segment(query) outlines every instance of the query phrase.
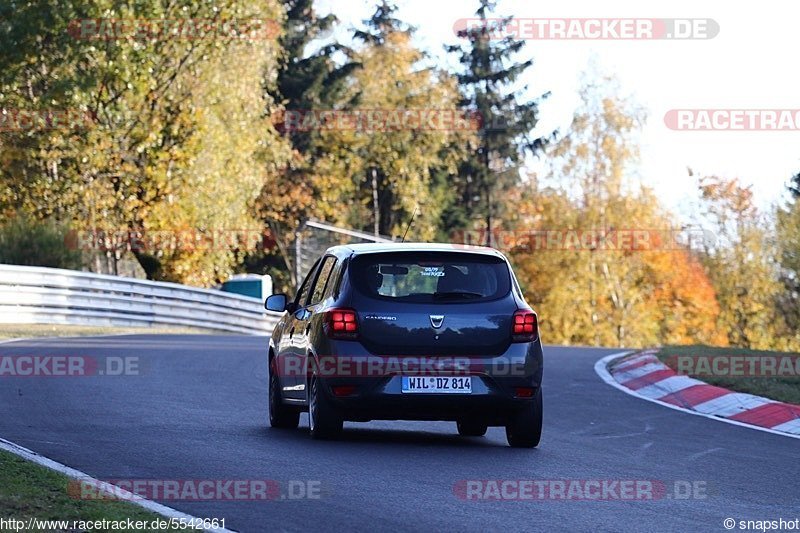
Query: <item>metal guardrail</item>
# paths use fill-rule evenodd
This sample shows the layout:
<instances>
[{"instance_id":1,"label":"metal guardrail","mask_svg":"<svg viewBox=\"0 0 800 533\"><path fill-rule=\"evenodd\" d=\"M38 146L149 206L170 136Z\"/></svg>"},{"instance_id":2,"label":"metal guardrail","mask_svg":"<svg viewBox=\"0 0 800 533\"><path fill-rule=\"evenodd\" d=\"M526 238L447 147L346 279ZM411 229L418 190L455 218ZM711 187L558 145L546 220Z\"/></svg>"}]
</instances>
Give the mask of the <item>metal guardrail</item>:
<instances>
[{"instance_id":1,"label":"metal guardrail","mask_svg":"<svg viewBox=\"0 0 800 533\"><path fill-rule=\"evenodd\" d=\"M0 265L0 323L105 325L114 326L182 326L237 333L260 335L270 334L281 315L264 310L262 301L256 298L206 289L194 288L178 284L151 281L53 268Z\"/></svg>"}]
</instances>

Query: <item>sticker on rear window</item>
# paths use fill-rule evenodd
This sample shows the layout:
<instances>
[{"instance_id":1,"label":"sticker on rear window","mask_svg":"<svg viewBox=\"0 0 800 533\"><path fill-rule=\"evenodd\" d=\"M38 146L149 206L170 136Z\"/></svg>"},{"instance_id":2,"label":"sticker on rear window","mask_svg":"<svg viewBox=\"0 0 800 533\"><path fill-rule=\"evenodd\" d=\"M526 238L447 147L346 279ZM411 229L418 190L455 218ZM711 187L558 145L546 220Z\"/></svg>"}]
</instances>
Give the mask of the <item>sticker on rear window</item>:
<instances>
[{"instance_id":1,"label":"sticker on rear window","mask_svg":"<svg viewBox=\"0 0 800 533\"><path fill-rule=\"evenodd\" d=\"M420 275L425 276L438 277L442 277L446 274L442 269L435 267L424 267L420 274Z\"/></svg>"}]
</instances>

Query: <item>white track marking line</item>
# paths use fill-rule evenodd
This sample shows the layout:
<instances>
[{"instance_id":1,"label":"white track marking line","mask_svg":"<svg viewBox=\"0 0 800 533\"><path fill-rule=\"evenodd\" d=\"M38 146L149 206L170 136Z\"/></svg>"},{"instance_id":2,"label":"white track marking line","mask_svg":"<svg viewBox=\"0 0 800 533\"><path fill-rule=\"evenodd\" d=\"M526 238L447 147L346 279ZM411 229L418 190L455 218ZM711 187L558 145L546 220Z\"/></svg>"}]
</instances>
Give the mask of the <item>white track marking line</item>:
<instances>
[{"instance_id":1,"label":"white track marking line","mask_svg":"<svg viewBox=\"0 0 800 533\"><path fill-rule=\"evenodd\" d=\"M8 339L0 340L0 344L8 344L16 342L34 340L34 338L14 338L12 339Z\"/></svg>"},{"instance_id":2,"label":"white track marking line","mask_svg":"<svg viewBox=\"0 0 800 533\"><path fill-rule=\"evenodd\" d=\"M800 439L800 434L792 434L743 423L735 420L713 416L705 413L701 413L685 408L660 401L656 399L643 396L617 382L607 369L607 365L612 361L623 356L628 355L633 352L627 351L606 356L598 360L595 364L594 368L597 375L608 384L630 395L671 409L725 423L755 430L765 432L790 438Z\"/></svg>"},{"instance_id":3,"label":"white track marking line","mask_svg":"<svg viewBox=\"0 0 800 533\"><path fill-rule=\"evenodd\" d=\"M113 495L122 496L119 500L133 504L164 517L198 521L203 519L179 511L150 500L145 499L113 485L94 478L85 473L57 462L5 439L0 438L0 448L13 454L45 467L63 474L72 479L88 481L101 490ZM59 339L59 337L35 337L33 338L21 338L0 340L0 344L6 344L23 341L54 339ZM234 531L221 528L211 528L203 531L218 533L226 533ZM117 334L104 335L105 337L118 336Z\"/></svg>"},{"instance_id":4,"label":"white track marking line","mask_svg":"<svg viewBox=\"0 0 800 533\"><path fill-rule=\"evenodd\" d=\"M199 521L203 519L179 511L150 500L145 499L113 485L93 478L87 474L52 460L7 440L0 438L0 448L13 454L65 475L72 479L91 482L93 487L98 487L100 492L116 495L117 501L126 502L141 507L151 512L170 518ZM205 531L216 533L227 533L233 530L218 528L205 529Z\"/></svg>"}]
</instances>

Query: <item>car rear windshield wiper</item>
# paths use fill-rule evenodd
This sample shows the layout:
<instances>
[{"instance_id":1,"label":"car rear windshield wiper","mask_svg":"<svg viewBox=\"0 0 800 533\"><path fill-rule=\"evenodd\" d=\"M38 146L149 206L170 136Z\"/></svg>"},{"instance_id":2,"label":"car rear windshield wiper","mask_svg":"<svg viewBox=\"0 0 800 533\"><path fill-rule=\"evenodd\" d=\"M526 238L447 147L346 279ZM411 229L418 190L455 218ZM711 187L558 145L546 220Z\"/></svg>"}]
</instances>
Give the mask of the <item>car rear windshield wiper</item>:
<instances>
[{"instance_id":1,"label":"car rear windshield wiper","mask_svg":"<svg viewBox=\"0 0 800 533\"><path fill-rule=\"evenodd\" d=\"M473 292L465 291L450 291L446 292L437 292L433 293L434 299L467 299L480 298L484 296L483 294Z\"/></svg>"}]
</instances>

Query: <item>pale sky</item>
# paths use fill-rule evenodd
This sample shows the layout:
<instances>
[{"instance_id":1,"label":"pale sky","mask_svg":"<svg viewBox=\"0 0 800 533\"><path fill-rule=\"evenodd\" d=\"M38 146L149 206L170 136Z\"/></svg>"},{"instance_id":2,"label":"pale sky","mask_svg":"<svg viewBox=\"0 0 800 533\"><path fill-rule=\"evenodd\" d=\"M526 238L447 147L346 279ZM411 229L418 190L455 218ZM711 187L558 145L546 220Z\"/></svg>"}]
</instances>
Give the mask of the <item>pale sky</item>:
<instances>
[{"instance_id":1,"label":"pale sky","mask_svg":"<svg viewBox=\"0 0 800 533\"><path fill-rule=\"evenodd\" d=\"M752 187L761 208L782 200L788 179L800 170L800 131L725 131L693 132L669 130L664 123L664 114L671 109L701 108L772 109L800 109L800 71L797 67L797 19L800 14L800 3L775 0L763 0L755 4L717 0L697 1L677 0L649 6L639 0L565 0L545 3L520 0L499 0L496 15L523 18L712 18L720 27L719 35L707 40L637 40L631 41L529 40L521 56L536 61L523 81L531 87L531 95L550 90L553 96L541 107L541 132L567 128L577 103L576 90L579 78L593 54L604 71L617 75L625 91L631 93L648 111L649 119L642 136L640 175L662 197L664 204L678 213L689 214L688 205L696 198L694 178L689 178L685 168L692 167L696 173L737 177ZM479 2L459 0L397 0L399 18L417 28L416 44L436 58L439 66L454 65L454 59L445 57L442 45L457 43L452 26L458 18L472 18ZM317 0L317 8L321 13L334 12L341 22L335 34L343 41L349 40L350 29L372 14L376 3L370 0Z\"/></svg>"}]
</instances>

